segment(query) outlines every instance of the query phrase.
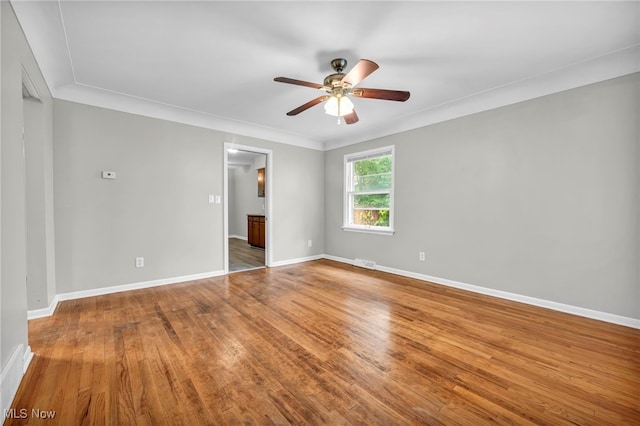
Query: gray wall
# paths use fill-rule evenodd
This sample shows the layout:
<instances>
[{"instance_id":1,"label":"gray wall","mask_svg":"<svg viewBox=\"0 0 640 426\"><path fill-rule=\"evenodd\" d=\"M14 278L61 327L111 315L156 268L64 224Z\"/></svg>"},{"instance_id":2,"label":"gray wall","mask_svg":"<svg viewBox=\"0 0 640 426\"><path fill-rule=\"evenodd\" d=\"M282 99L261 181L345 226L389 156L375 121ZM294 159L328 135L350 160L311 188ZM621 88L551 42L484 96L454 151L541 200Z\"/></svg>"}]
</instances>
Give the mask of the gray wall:
<instances>
[{"instance_id":1,"label":"gray wall","mask_svg":"<svg viewBox=\"0 0 640 426\"><path fill-rule=\"evenodd\" d=\"M238 235L239 229L238 216L236 213L235 201L236 187L236 182L234 170L234 167L228 167L228 183L227 181L228 188L228 236Z\"/></svg>"},{"instance_id":2,"label":"gray wall","mask_svg":"<svg viewBox=\"0 0 640 426\"><path fill-rule=\"evenodd\" d=\"M45 308L51 303L56 293L55 278L55 249L53 203L53 157L52 134L52 108L50 99L40 102L28 99L23 102L26 181L27 256L27 301L29 310Z\"/></svg>"},{"instance_id":3,"label":"gray wall","mask_svg":"<svg viewBox=\"0 0 640 426\"><path fill-rule=\"evenodd\" d=\"M638 221L640 216L639 87L639 76L636 74L327 152L325 163L326 193L326 253L345 258L367 258L385 266L489 288L634 318L640 318L640 234ZM393 143L396 147L395 236L385 236L342 231L343 155ZM426 262L418 261L418 251L426 251Z\"/></svg>"},{"instance_id":4,"label":"gray wall","mask_svg":"<svg viewBox=\"0 0 640 426\"><path fill-rule=\"evenodd\" d=\"M29 282L31 291L37 292L44 304L54 297L49 291L55 291L55 282L45 276L53 264L53 252L43 254L52 244L52 232L47 228L53 221L52 212L45 209L49 201L46 188L51 187L50 162L52 108L50 95L13 12L9 2L0 2L1 22L0 26L1 52L0 82L1 88L0 119L0 302L0 364L3 374L2 389L2 409L7 408L22 372L23 356L28 353L27 322L27 228L31 229L31 235L46 247L30 266L44 272L39 278L37 273ZM22 68L27 71L42 100L41 104L23 104L22 93ZM26 150L23 141L23 123L25 127L25 137L29 131L32 143L42 155L37 158L33 157L33 152ZM38 205L39 210L34 219L26 214L27 190L30 200ZM41 169L25 179L25 151L31 166L38 162ZM9 365L10 358L20 347L25 353L18 354L17 361ZM30 117L34 120L25 122L24 111L30 111Z\"/></svg>"},{"instance_id":5,"label":"gray wall","mask_svg":"<svg viewBox=\"0 0 640 426\"><path fill-rule=\"evenodd\" d=\"M8 2L0 2L0 88L0 366L3 372L16 348L28 346L26 310L47 307L55 294L223 270L223 206L208 204L208 194L223 195L223 142L232 139L236 144L272 150L273 259L275 263L324 254L348 258L369 258L385 266L640 319L640 139L638 125L640 86L638 74L632 75L324 153L307 149L62 101L53 102ZM342 231L343 154L391 144L396 145L396 235L384 236ZM21 90L22 66L29 72L41 95L42 104L23 104ZM14 390L8 380L2 382L2 409ZM101 170L116 171L117 180L101 180ZM145 268L134 268L136 256L145 256ZM427 262L418 261L418 250L427 252ZM23 122L25 127L24 158L22 135Z\"/></svg>"},{"instance_id":6,"label":"gray wall","mask_svg":"<svg viewBox=\"0 0 640 426\"><path fill-rule=\"evenodd\" d=\"M274 262L284 261L318 255L326 253L323 224L325 215L324 204L325 183L324 178L324 152L295 147L280 146L274 153L272 169L273 177L273 214ZM313 245L310 249L307 245L308 240L312 240Z\"/></svg>"},{"instance_id":7,"label":"gray wall","mask_svg":"<svg viewBox=\"0 0 640 426\"><path fill-rule=\"evenodd\" d=\"M324 152L242 136L233 136L233 143L243 146L271 150L272 152L271 189L272 217L268 218L272 227L272 260L275 264L313 256L325 254L324 234ZM308 240L313 240L312 248L307 246Z\"/></svg>"},{"instance_id":8,"label":"gray wall","mask_svg":"<svg viewBox=\"0 0 640 426\"><path fill-rule=\"evenodd\" d=\"M245 166L241 167L235 166L229 168L228 179L229 177L229 236L233 235L247 238L247 214L265 214L265 197L257 197L257 170L252 166Z\"/></svg>"},{"instance_id":9,"label":"gray wall","mask_svg":"<svg viewBox=\"0 0 640 426\"><path fill-rule=\"evenodd\" d=\"M230 135L215 131L63 101L54 101L54 182L57 291L61 293L212 272L223 271L223 208L221 204L208 204L208 194L223 195L223 143ZM324 156L322 152L257 139L234 136L235 143L273 150L274 202L273 261L280 261L323 253L322 231L323 215L323 180ZM100 179L102 170L116 171L116 180ZM135 268L134 259L139 256L145 257L145 268ZM319 243L309 250L305 241L312 237ZM307 182L305 186L288 184L290 180Z\"/></svg>"},{"instance_id":10,"label":"gray wall","mask_svg":"<svg viewBox=\"0 0 640 426\"><path fill-rule=\"evenodd\" d=\"M222 205L208 203L208 194L222 194L222 151L208 130L74 103L55 100L54 105L54 189L56 228L57 280L59 293L91 289L222 270ZM115 171L116 180L101 179L101 171ZM145 268L135 268L135 257L145 257Z\"/></svg>"}]
</instances>

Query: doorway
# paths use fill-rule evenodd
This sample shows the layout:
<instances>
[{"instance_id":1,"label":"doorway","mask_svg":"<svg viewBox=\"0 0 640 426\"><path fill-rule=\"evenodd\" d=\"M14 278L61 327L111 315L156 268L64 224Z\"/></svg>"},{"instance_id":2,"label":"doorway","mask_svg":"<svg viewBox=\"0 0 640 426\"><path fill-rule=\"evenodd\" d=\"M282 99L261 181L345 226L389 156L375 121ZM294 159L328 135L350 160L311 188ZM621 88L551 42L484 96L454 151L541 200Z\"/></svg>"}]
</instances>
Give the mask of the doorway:
<instances>
[{"instance_id":1,"label":"doorway","mask_svg":"<svg viewBox=\"0 0 640 426\"><path fill-rule=\"evenodd\" d=\"M23 67L22 74L23 161L25 205L26 289L28 312L34 312L50 308L55 294L55 264L53 238L53 204L52 191L53 171L52 144L50 130L46 127L45 108L37 90L27 70Z\"/></svg>"},{"instance_id":2,"label":"doorway","mask_svg":"<svg viewBox=\"0 0 640 426\"><path fill-rule=\"evenodd\" d=\"M225 143L224 161L225 167L225 273L244 271L269 266L270 243L271 239L270 224L271 151L253 147L241 146L235 144Z\"/></svg>"}]
</instances>

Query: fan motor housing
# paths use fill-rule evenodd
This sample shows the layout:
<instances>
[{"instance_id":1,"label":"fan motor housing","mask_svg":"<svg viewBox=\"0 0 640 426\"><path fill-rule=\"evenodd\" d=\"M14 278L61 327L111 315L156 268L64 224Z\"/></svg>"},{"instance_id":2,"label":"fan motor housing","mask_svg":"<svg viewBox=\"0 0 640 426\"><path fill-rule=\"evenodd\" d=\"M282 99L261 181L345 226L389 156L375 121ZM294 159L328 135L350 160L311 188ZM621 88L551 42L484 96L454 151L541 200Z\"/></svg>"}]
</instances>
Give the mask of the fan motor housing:
<instances>
[{"instance_id":1,"label":"fan motor housing","mask_svg":"<svg viewBox=\"0 0 640 426\"><path fill-rule=\"evenodd\" d=\"M334 70L338 73L342 73L342 71L346 68L347 64L347 60L343 58L336 58L331 61L331 65Z\"/></svg>"},{"instance_id":2,"label":"fan motor housing","mask_svg":"<svg viewBox=\"0 0 640 426\"><path fill-rule=\"evenodd\" d=\"M337 104L337 115L347 110L340 110L340 105L347 101L345 107L350 111L344 117L346 124L353 124L358 121L358 117L349 100L349 96L405 102L411 94L406 91L379 89L364 89L355 87L365 78L380 67L375 62L365 59L360 59L354 68L346 74L343 72L347 64L346 60L342 58L336 58L331 61L331 65L336 72L325 77L323 85L286 77L275 77L274 81L319 89L326 93L288 112L287 116L294 116L314 106L324 102ZM332 108L325 108L328 114L335 115Z\"/></svg>"},{"instance_id":3,"label":"fan motor housing","mask_svg":"<svg viewBox=\"0 0 640 426\"><path fill-rule=\"evenodd\" d=\"M341 86L341 82L345 75L346 74L340 73L335 73L328 76L324 79L324 86L332 88L339 87Z\"/></svg>"}]
</instances>

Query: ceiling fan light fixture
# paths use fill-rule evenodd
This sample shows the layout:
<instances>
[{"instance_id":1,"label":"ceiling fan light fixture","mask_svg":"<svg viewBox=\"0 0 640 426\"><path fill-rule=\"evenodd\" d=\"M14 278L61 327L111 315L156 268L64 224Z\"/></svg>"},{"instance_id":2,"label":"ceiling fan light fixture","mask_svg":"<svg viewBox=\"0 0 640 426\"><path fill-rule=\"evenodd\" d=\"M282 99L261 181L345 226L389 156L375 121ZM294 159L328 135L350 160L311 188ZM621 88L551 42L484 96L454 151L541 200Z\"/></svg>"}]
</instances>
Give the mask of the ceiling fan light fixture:
<instances>
[{"instance_id":1,"label":"ceiling fan light fixture","mask_svg":"<svg viewBox=\"0 0 640 426\"><path fill-rule=\"evenodd\" d=\"M316 105L323 103L326 114L338 117L337 124L341 123L343 117L346 124L350 125L358 122L359 118L349 97L368 98L404 102L410 97L410 93L405 91L365 88L354 88L364 79L380 67L374 62L366 59L360 59L356 65L345 75L343 71L347 64L346 59L337 58L330 62L336 72L326 77L323 84L319 84L285 77L276 77L273 81L307 87L321 90L326 93L286 113L287 116L294 116Z\"/></svg>"},{"instance_id":2,"label":"ceiling fan light fixture","mask_svg":"<svg viewBox=\"0 0 640 426\"><path fill-rule=\"evenodd\" d=\"M326 114L334 116L341 117L349 114L354 110L354 105L348 97L344 96L339 97L334 95L329 98L325 104L324 108Z\"/></svg>"}]
</instances>

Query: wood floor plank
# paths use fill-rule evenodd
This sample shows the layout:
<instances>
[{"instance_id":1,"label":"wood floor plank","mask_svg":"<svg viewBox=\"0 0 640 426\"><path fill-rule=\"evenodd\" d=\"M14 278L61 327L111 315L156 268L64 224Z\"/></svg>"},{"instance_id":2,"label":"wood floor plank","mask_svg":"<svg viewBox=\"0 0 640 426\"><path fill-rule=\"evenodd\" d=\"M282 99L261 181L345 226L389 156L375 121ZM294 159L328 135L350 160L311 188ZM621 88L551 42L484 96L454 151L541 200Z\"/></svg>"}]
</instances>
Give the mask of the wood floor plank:
<instances>
[{"instance_id":1,"label":"wood floor plank","mask_svg":"<svg viewBox=\"0 0 640 426\"><path fill-rule=\"evenodd\" d=\"M256 268L263 267L265 266L265 250L255 247L250 246L247 241L237 238L228 238L229 258L229 271L239 271Z\"/></svg>"},{"instance_id":2,"label":"wood floor plank","mask_svg":"<svg viewBox=\"0 0 640 426\"><path fill-rule=\"evenodd\" d=\"M55 419L8 418L4 425L178 425L295 424L367 425L412 424L445 425L518 424L640 425L640 330L633 329L385 273L366 270L326 260L247 271L209 279L62 302L53 316L29 321L29 341L35 355L11 408L56 411Z\"/></svg>"}]
</instances>

